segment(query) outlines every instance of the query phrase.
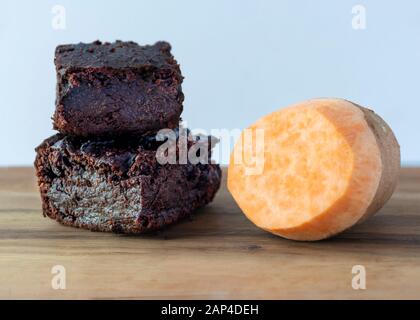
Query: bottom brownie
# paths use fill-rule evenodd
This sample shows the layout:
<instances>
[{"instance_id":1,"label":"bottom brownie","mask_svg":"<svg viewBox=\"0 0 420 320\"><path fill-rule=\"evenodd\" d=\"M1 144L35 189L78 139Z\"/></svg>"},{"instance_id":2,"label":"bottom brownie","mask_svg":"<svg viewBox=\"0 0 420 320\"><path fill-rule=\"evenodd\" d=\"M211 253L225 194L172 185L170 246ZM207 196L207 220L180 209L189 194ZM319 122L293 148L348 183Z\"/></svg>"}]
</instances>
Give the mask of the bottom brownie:
<instances>
[{"instance_id":1,"label":"bottom brownie","mask_svg":"<svg viewBox=\"0 0 420 320\"><path fill-rule=\"evenodd\" d=\"M56 220L63 224L98 231L106 231L135 234L158 229L176 222L182 218L190 215L192 211L212 201L220 185L221 179L221 171L219 166L211 163L207 164L159 164L156 158L157 142L143 138L126 140L91 140L74 138L58 134L47 139L36 149L37 154L35 165L42 201L44 215Z\"/></svg>"}]
</instances>

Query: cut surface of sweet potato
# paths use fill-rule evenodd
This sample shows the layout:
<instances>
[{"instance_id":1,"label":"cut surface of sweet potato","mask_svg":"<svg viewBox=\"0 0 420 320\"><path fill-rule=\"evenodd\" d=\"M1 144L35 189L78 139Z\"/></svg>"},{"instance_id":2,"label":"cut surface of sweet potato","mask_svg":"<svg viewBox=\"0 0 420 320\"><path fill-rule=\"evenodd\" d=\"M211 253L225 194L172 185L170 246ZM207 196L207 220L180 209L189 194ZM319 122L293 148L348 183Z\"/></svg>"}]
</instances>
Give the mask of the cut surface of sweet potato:
<instances>
[{"instance_id":1,"label":"cut surface of sweet potato","mask_svg":"<svg viewBox=\"0 0 420 320\"><path fill-rule=\"evenodd\" d=\"M400 164L399 146L389 126L373 112L348 101L339 99L313 99L281 110L265 116L243 132L232 153L228 174L228 189L246 216L255 224L265 230L284 237L297 240L318 240L327 238L345 230L379 210L391 196L396 186ZM244 138L247 130L254 133L259 130L264 132L263 153L263 169L256 173L247 170L251 164L246 160L258 157L258 139L251 141Z\"/></svg>"}]
</instances>

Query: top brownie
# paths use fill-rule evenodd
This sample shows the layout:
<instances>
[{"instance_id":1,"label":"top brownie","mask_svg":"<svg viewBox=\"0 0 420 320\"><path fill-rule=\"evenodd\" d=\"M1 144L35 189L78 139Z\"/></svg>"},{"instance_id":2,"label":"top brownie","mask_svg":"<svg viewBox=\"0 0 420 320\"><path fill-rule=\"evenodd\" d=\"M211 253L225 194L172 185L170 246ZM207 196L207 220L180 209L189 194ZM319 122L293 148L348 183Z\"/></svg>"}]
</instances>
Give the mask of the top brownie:
<instances>
[{"instance_id":1,"label":"top brownie","mask_svg":"<svg viewBox=\"0 0 420 320\"><path fill-rule=\"evenodd\" d=\"M181 85L183 79L179 66L170 51L172 46L166 42L158 42L153 45L140 46L133 42L127 42L117 41L113 43L104 43L97 41L89 44L82 43L70 45L61 45L56 48L55 57L55 62L57 73L57 87L56 110L53 117L54 128L64 134L75 136L107 136L138 135L154 133L163 128L177 128L182 110L183 95Z\"/></svg>"}]
</instances>

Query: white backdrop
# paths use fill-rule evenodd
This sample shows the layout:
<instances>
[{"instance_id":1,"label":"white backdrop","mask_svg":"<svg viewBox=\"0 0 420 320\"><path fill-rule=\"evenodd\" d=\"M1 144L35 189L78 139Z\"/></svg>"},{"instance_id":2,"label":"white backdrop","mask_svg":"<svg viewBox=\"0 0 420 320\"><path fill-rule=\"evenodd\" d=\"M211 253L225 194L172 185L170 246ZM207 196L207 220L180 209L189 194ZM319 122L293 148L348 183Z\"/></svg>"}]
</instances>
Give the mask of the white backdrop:
<instances>
[{"instance_id":1,"label":"white backdrop","mask_svg":"<svg viewBox=\"0 0 420 320\"><path fill-rule=\"evenodd\" d=\"M0 165L27 165L33 162L35 146L52 133L50 118L53 112L55 93L54 49L57 44L97 40L112 41L116 39L131 40L144 44L162 40L171 42L174 54L181 65L184 76L185 108L183 115L190 127L211 128L243 128L265 114L292 103L314 97L343 97L374 109L393 126L401 145L404 165L420 163L420 125L420 108L418 104L420 65L420 1L331 0L249 1L242 0L118 1L91 0L87 1L2 1L0 5L0 109ZM352 8L360 3L366 14L366 25L356 23ZM65 25L57 23L55 5L65 9Z\"/></svg>"}]
</instances>

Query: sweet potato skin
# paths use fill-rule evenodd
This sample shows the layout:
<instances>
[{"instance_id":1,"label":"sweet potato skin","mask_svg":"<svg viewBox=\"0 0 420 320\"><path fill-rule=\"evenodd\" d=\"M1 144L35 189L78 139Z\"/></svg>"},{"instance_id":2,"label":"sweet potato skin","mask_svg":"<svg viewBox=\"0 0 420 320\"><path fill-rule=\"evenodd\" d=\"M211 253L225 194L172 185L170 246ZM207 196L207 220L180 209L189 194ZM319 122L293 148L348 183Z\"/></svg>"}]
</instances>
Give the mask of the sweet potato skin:
<instances>
[{"instance_id":1,"label":"sweet potato skin","mask_svg":"<svg viewBox=\"0 0 420 320\"><path fill-rule=\"evenodd\" d=\"M364 181L360 182L362 176L356 171L355 176L350 183L349 192L346 196L334 203L327 210L302 224L289 227L279 227L264 225L253 220L254 213L248 211L250 207L240 201L244 201L238 194L238 188L236 178L237 170L232 176L228 174L228 187L235 199L249 219L268 232L290 239L304 241L312 241L325 239L333 236L364 220L379 210L391 196L396 187L400 165L400 152L398 143L390 127L378 116L370 110L343 99L314 99L298 105L320 107L327 117L332 114L340 114L340 108L353 110L359 118L362 126L372 148L368 153L364 152L359 161L360 166L365 160L374 163L375 174L368 178L369 192L364 198L365 204L362 209L356 212L352 206L354 199L350 191L355 188L355 194L364 192ZM343 215L349 215L348 219L342 219ZM230 168L234 167L231 161Z\"/></svg>"},{"instance_id":2,"label":"sweet potato skin","mask_svg":"<svg viewBox=\"0 0 420 320\"><path fill-rule=\"evenodd\" d=\"M359 221L359 224L372 216L384 206L386 202L390 199L397 186L400 169L400 165L401 161L400 156L400 146L392 130L386 122L378 115L374 111L356 104L352 103L363 111L367 122L375 136L380 151L382 164L382 172L380 182L375 196L371 204L364 215Z\"/></svg>"}]
</instances>

